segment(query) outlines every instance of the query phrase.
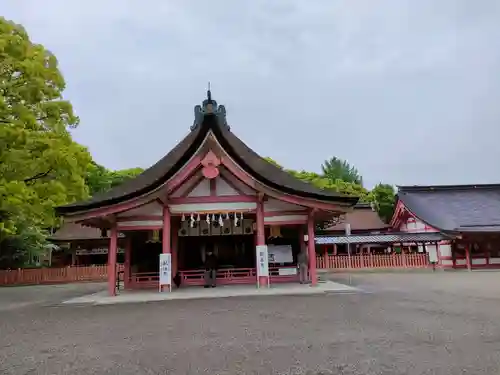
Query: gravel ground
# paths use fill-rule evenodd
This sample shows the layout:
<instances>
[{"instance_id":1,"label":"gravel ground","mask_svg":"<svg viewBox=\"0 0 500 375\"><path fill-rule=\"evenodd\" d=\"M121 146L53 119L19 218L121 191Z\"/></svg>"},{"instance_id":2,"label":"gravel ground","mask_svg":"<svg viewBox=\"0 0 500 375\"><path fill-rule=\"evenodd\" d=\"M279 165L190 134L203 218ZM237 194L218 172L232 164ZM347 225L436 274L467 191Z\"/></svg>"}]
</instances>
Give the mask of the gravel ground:
<instances>
[{"instance_id":1,"label":"gravel ground","mask_svg":"<svg viewBox=\"0 0 500 375\"><path fill-rule=\"evenodd\" d=\"M62 306L57 303L68 297L68 291L62 291L58 302L52 287L38 287L38 302L0 310L0 374L263 374L497 374L500 367L500 273L436 273L417 274L366 274L333 276L333 280L352 284L365 291L357 293L289 297L282 296L201 300L184 300L102 306ZM18 293L32 295L25 286ZM83 293L75 287L73 294ZM0 302L4 295L0 289Z\"/></svg>"}]
</instances>

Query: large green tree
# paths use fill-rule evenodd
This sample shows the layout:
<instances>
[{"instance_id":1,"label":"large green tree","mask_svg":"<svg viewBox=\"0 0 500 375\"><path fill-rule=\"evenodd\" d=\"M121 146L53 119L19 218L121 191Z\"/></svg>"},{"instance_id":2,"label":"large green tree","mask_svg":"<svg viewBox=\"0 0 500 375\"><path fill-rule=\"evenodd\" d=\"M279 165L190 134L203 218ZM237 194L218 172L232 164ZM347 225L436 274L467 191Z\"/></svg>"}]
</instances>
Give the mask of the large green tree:
<instances>
[{"instance_id":1,"label":"large green tree","mask_svg":"<svg viewBox=\"0 0 500 375\"><path fill-rule=\"evenodd\" d=\"M362 179L356 169L345 163L340 159L334 158L336 161L332 163L325 163L323 166L323 172L330 170L330 177L327 173L321 174L313 172L284 169L281 165L271 158L267 157L264 159L275 165L301 180L310 183L319 188L338 192L346 195L359 197L361 202L372 202L380 216L385 222L389 222L393 215L395 203L395 190L393 186L388 184L378 183L370 192L359 183ZM335 175L344 176L345 180L341 178L334 179ZM331 170L326 164L335 166Z\"/></svg>"},{"instance_id":2,"label":"large green tree","mask_svg":"<svg viewBox=\"0 0 500 375\"><path fill-rule=\"evenodd\" d=\"M334 179L318 173L306 171L299 171L283 168L280 164L270 157L265 157L264 159L274 165L284 170L295 177L303 181L311 184L321 189L338 192L346 195L359 197L363 201L368 201L370 197L368 190L361 185L355 182L346 181L339 178Z\"/></svg>"},{"instance_id":3,"label":"large green tree","mask_svg":"<svg viewBox=\"0 0 500 375\"><path fill-rule=\"evenodd\" d=\"M79 119L74 114L71 104L63 98L62 93L65 87L65 82L58 68L58 62L54 55L40 45L32 43L27 33L23 27L0 17L0 221L0 251L7 246L4 241L21 236L22 228L46 228L57 225L57 220L52 207L87 197L88 191L85 181L85 176L91 157L87 149L73 141L69 130L77 126Z\"/></svg>"},{"instance_id":4,"label":"large green tree","mask_svg":"<svg viewBox=\"0 0 500 375\"><path fill-rule=\"evenodd\" d=\"M394 186L387 184L379 183L372 189L370 194L372 202L374 203L376 207L380 217L387 223L391 220L394 212L396 199L395 198L395 191Z\"/></svg>"},{"instance_id":5,"label":"large green tree","mask_svg":"<svg viewBox=\"0 0 500 375\"><path fill-rule=\"evenodd\" d=\"M102 166L94 162L92 162L87 172L86 179L90 194L92 195L104 192L129 180L134 178L138 175L143 172L143 168L133 168L115 171L109 170Z\"/></svg>"},{"instance_id":6,"label":"large green tree","mask_svg":"<svg viewBox=\"0 0 500 375\"><path fill-rule=\"evenodd\" d=\"M354 166L350 165L347 161L336 157L332 157L324 162L321 167L323 176L333 181L335 181L339 179L346 182L362 185L362 177Z\"/></svg>"}]
</instances>

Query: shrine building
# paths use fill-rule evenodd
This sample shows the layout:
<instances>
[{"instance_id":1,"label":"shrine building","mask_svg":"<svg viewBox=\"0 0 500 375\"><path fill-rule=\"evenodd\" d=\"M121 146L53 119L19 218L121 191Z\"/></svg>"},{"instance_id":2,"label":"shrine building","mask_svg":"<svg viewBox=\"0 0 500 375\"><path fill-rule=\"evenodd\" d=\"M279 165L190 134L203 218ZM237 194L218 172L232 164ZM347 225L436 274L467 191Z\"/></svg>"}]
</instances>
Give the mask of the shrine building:
<instances>
[{"instance_id":1,"label":"shrine building","mask_svg":"<svg viewBox=\"0 0 500 375\"><path fill-rule=\"evenodd\" d=\"M279 282L298 281L296 269L298 253L302 250L308 252L310 282L314 286L317 282L314 234L316 226L328 226L339 216L351 211L359 199L319 189L294 177L256 154L232 132L226 120L226 109L213 100L208 90L208 98L194 108L195 119L189 133L162 159L134 179L85 201L60 207L56 210L66 221L100 229L109 236L108 263L108 290L111 295L116 295L118 238L124 249L124 263L123 280L126 289L158 287L160 253L171 254L171 275L180 275L181 285L203 285L205 252L212 251L218 256L217 284L252 284L267 285ZM269 247L268 274L257 277L257 248L264 245Z\"/></svg>"}]
</instances>

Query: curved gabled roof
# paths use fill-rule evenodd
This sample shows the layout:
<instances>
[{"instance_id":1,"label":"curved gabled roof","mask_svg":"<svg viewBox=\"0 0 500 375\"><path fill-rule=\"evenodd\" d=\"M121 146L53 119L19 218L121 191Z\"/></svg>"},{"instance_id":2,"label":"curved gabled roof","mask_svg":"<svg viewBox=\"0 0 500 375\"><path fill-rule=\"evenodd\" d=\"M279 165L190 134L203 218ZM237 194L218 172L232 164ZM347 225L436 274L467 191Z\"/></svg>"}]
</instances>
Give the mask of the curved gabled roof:
<instances>
[{"instance_id":1,"label":"curved gabled roof","mask_svg":"<svg viewBox=\"0 0 500 375\"><path fill-rule=\"evenodd\" d=\"M414 186L398 187L398 197L407 209L421 220L438 230L446 232L500 232L500 185L496 184L486 185L460 185L438 186Z\"/></svg>"},{"instance_id":2,"label":"curved gabled roof","mask_svg":"<svg viewBox=\"0 0 500 375\"><path fill-rule=\"evenodd\" d=\"M191 132L182 140L165 156L155 164L133 179L106 192L96 195L87 201L79 202L56 208L60 214L65 214L92 209L119 203L145 194L157 188L166 182L187 163L203 143L209 131L213 133L220 144L229 155L249 174L258 181L281 192L301 197L334 203L353 205L357 203L358 198L343 195L335 192L322 190L298 179L262 158L231 132L225 121L225 108L220 105L218 112L216 102L210 100L207 104L214 104L215 111L210 107L210 113L203 112L208 101L206 99L203 110L200 106L195 107L195 112L197 119L191 128Z\"/></svg>"}]
</instances>

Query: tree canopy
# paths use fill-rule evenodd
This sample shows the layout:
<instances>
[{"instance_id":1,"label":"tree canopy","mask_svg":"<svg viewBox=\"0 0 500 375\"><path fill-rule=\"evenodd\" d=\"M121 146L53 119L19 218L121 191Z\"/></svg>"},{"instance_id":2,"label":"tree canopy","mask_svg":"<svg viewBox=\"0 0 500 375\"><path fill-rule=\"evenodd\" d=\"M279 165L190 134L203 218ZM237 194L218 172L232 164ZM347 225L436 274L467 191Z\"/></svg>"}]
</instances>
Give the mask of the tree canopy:
<instances>
[{"instance_id":1,"label":"tree canopy","mask_svg":"<svg viewBox=\"0 0 500 375\"><path fill-rule=\"evenodd\" d=\"M345 160L336 157L332 157L324 162L321 167L323 176L333 181L338 179L347 182L362 185L362 178L357 169L351 165Z\"/></svg>"},{"instance_id":2,"label":"tree canopy","mask_svg":"<svg viewBox=\"0 0 500 375\"><path fill-rule=\"evenodd\" d=\"M102 166L92 161L88 169L86 177L86 182L89 188L90 195L94 195L108 190L123 183L127 180L131 179L143 172L143 168L133 168L115 171L109 170Z\"/></svg>"},{"instance_id":3,"label":"tree canopy","mask_svg":"<svg viewBox=\"0 0 500 375\"><path fill-rule=\"evenodd\" d=\"M362 178L357 169L341 159L333 157L325 161L322 165L322 173L311 172L302 170L298 171L286 169L270 157L264 159L301 180L312 184L318 188L338 192L346 195L359 197L361 202L369 203L373 203L382 219L387 222L391 219L394 210L395 198L395 191L392 185L380 183L370 191L365 188L361 185Z\"/></svg>"},{"instance_id":4,"label":"tree canopy","mask_svg":"<svg viewBox=\"0 0 500 375\"><path fill-rule=\"evenodd\" d=\"M69 130L78 126L79 119L73 112L71 104L62 98L65 82L59 70L56 57L40 45L32 43L24 28L0 17L0 247L0 251L8 247L7 241L16 241L29 228L49 228L58 224L53 207L88 197L88 192L85 176L91 157L87 149L72 140Z\"/></svg>"}]
</instances>

